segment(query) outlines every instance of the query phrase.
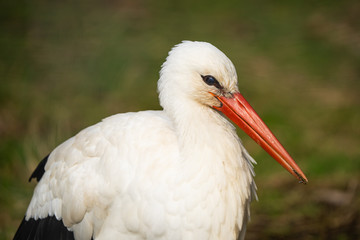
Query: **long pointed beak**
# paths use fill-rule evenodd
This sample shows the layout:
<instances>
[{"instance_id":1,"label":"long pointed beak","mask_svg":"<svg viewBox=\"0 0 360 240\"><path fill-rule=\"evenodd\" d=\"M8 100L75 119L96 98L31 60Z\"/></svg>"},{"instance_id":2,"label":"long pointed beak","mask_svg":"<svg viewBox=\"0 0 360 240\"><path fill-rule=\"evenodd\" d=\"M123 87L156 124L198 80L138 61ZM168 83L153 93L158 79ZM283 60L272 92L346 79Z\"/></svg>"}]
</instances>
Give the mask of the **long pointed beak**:
<instances>
[{"instance_id":1,"label":"long pointed beak","mask_svg":"<svg viewBox=\"0 0 360 240\"><path fill-rule=\"evenodd\" d=\"M289 154L261 119L255 111L251 106L240 93L235 93L229 98L222 96L218 96L210 93L215 97L223 104L219 107L213 107L223 113L231 120L236 124L256 142L269 154L280 164L289 172L294 176L302 183L306 184L308 181L304 174Z\"/></svg>"}]
</instances>

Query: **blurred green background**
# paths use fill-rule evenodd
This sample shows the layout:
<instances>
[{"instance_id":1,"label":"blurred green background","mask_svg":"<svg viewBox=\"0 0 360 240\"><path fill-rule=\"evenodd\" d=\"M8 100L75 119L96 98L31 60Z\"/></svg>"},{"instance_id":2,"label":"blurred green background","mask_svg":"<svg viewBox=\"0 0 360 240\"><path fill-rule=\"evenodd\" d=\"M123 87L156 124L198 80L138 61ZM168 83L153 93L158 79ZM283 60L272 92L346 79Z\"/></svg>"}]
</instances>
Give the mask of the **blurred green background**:
<instances>
[{"instance_id":1,"label":"blurred green background","mask_svg":"<svg viewBox=\"0 0 360 240\"><path fill-rule=\"evenodd\" d=\"M196 1L192 0L168 1L123 0L85 1L5 0L0 3L0 204L0 239L12 239L30 201L35 183L27 183L28 178L38 162L56 146L82 129L110 115L120 112L159 109L156 87L160 67L172 46L183 40L198 40L210 42L227 54L237 68L240 90L296 160L309 179L309 185L301 185L272 159L246 135L239 131L244 144L258 163L256 167L259 201L252 204L252 216L246 239L360 239L360 126L360 1L348 1L259 1Z\"/></svg>"}]
</instances>

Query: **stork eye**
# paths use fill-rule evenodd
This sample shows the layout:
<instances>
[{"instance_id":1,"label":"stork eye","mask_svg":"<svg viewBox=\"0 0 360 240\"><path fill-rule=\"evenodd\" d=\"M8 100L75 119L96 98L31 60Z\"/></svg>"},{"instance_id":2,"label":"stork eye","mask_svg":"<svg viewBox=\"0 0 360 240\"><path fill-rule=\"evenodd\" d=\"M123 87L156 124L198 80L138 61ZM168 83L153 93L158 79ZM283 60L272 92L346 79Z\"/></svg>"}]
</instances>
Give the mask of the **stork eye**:
<instances>
[{"instance_id":1,"label":"stork eye","mask_svg":"<svg viewBox=\"0 0 360 240\"><path fill-rule=\"evenodd\" d=\"M222 87L218 81L217 82L216 78L210 75L203 76L201 75L203 79L203 80L206 84L210 86L214 86L219 89L222 89Z\"/></svg>"}]
</instances>

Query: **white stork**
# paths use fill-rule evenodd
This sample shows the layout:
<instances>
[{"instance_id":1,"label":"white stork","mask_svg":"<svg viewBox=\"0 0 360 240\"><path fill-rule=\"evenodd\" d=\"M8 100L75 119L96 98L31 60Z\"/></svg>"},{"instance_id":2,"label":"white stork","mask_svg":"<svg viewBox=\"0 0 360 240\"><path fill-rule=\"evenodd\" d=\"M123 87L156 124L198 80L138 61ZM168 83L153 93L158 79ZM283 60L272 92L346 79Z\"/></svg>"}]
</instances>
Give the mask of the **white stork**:
<instances>
[{"instance_id":1,"label":"white stork","mask_svg":"<svg viewBox=\"0 0 360 240\"><path fill-rule=\"evenodd\" d=\"M250 136L286 169L300 181L306 183L307 179L300 169L237 89L237 77L235 68L225 54L209 43L184 41L172 49L162 67L158 84L159 97L163 111L146 111L113 115L94 125L83 130L57 147L39 165L29 179L37 178L38 182L24 218L13 239L56 239L98 240L121 239L131 240L150 239L192 240L219 239L240 239L244 237L249 211L249 205L256 189L253 177L253 160L241 143L234 128L220 112L227 116Z\"/></svg>"}]
</instances>

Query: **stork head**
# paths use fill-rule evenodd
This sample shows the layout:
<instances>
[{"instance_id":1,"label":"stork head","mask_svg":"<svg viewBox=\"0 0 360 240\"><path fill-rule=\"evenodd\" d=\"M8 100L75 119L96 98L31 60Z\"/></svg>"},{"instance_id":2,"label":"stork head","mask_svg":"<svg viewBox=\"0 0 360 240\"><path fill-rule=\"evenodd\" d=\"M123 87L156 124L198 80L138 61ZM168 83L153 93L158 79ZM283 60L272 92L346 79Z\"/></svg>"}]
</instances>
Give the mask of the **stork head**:
<instances>
[{"instance_id":1,"label":"stork head","mask_svg":"<svg viewBox=\"0 0 360 240\"><path fill-rule=\"evenodd\" d=\"M220 106L220 102L208 93L210 92L216 95L227 95L232 92L238 92L236 70L233 64L225 54L209 43L203 42L197 42L185 41L175 47L170 51L166 61L162 66L161 75L158 85L160 96L160 104L164 107L177 99L185 100L193 100L198 103L210 106ZM172 97L167 97L168 94Z\"/></svg>"},{"instance_id":2,"label":"stork head","mask_svg":"<svg viewBox=\"0 0 360 240\"><path fill-rule=\"evenodd\" d=\"M211 44L204 42L196 42L184 41L172 49L162 67L158 84L160 103L163 106L164 110L181 109L185 102L189 102L200 105L204 107L213 108L223 113L251 137L266 151L288 171L303 183L307 183L307 179L299 167L246 100L240 93L237 86L237 76L235 68L233 64L225 54Z\"/></svg>"}]
</instances>

